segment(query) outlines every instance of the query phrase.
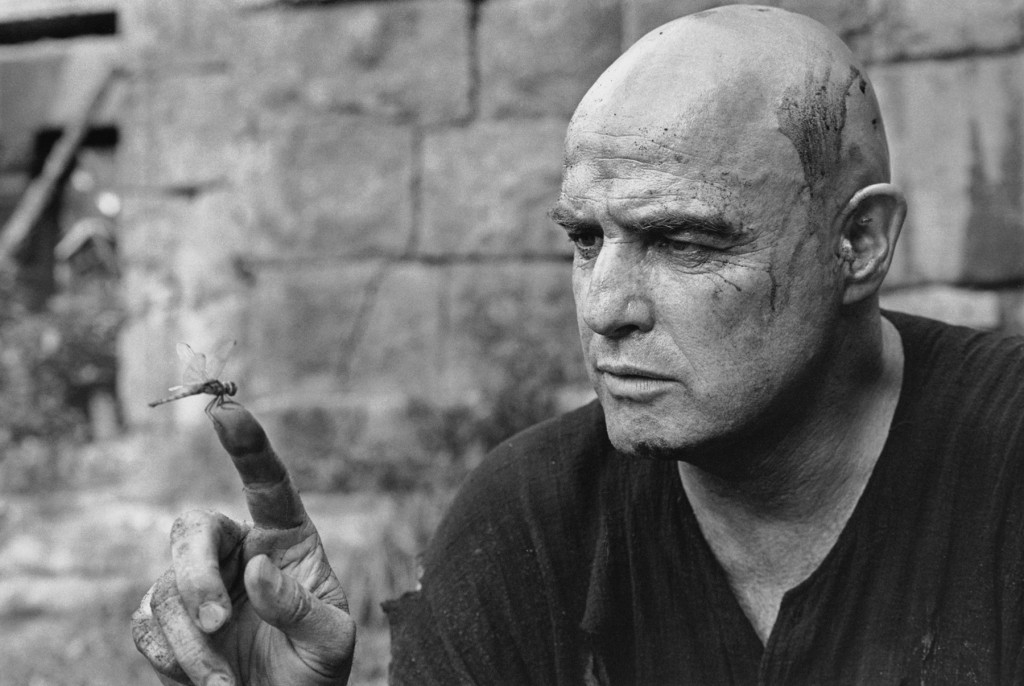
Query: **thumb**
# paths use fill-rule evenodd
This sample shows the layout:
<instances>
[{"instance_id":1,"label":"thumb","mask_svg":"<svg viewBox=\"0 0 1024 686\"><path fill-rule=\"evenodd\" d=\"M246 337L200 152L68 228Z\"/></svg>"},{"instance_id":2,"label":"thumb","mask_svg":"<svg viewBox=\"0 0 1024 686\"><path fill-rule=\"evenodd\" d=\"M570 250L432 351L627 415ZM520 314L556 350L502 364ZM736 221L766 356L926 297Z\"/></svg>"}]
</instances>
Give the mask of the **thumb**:
<instances>
[{"instance_id":1,"label":"thumb","mask_svg":"<svg viewBox=\"0 0 1024 686\"><path fill-rule=\"evenodd\" d=\"M257 555L250 560L245 569L244 582L250 600L259 617L284 633L302 659L319 672L347 676L351 664L355 638L355 623L347 612L315 596L295 579L277 568L266 555Z\"/></svg>"}]
</instances>

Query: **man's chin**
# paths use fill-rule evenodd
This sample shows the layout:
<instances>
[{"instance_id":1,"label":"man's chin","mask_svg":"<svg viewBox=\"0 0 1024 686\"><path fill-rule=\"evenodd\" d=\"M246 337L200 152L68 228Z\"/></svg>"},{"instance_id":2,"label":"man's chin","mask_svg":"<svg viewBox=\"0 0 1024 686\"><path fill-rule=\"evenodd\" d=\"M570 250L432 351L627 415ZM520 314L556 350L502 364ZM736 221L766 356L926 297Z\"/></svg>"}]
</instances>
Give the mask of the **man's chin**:
<instances>
[{"instance_id":1,"label":"man's chin","mask_svg":"<svg viewBox=\"0 0 1024 686\"><path fill-rule=\"evenodd\" d=\"M679 461L686 450L686 446L657 440L652 440L648 437L640 438L633 436L617 436L615 432L609 431L609 440L618 453L631 458L666 460Z\"/></svg>"}]
</instances>

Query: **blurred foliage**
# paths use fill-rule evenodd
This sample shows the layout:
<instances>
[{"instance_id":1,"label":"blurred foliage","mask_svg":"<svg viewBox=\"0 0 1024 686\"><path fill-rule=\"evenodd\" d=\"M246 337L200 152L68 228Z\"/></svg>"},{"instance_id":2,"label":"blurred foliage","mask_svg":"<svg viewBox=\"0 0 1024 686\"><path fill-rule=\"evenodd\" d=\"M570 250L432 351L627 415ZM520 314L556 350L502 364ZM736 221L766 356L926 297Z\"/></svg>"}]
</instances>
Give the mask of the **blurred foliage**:
<instances>
[{"instance_id":1,"label":"blurred foliage","mask_svg":"<svg viewBox=\"0 0 1024 686\"><path fill-rule=\"evenodd\" d=\"M53 487L61 484L63 445L89 440L88 406L90 395L99 388L113 394L116 380L116 337L123 318L114 280L98 278L83 279L76 287L54 295L41 310L30 310L13 277L4 273L0 278L0 461L0 487L7 491Z\"/></svg>"}]
</instances>

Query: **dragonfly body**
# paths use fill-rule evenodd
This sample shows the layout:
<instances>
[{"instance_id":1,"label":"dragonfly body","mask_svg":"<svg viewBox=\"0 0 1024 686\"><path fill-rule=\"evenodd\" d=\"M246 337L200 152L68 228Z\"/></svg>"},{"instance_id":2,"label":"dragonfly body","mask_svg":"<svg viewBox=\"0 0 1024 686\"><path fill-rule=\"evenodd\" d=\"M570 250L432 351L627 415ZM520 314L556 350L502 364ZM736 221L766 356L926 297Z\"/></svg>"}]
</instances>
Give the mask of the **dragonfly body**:
<instances>
[{"instance_id":1,"label":"dragonfly body","mask_svg":"<svg viewBox=\"0 0 1024 686\"><path fill-rule=\"evenodd\" d=\"M177 347L178 356L185 364L182 384L169 389L170 395L149 403L150 408L193 395L204 394L214 395L213 399L206 407L207 413L216 404L222 404L226 396L233 396L237 391L237 385L233 382L224 382L215 378L223 368L228 355L234 347L235 341L229 341L218 349L217 355L211 358L208 366L206 355L194 352L187 344L179 343Z\"/></svg>"},{"instance_id":2,"label":"dragonfly body","mask_svg":"<svg viewBox=\"0 0 1024 686\"><path fill-rule=\"evenodd\" d=\"M215 379L204 382L178 386L169 389L171 395L149 403L149 407L155 407L159 405L194 395L203 394L210 394L222 399L226 396L233 396L237 391L237 385L233 382L224 382Z\"/></svg>"}]
</instances>

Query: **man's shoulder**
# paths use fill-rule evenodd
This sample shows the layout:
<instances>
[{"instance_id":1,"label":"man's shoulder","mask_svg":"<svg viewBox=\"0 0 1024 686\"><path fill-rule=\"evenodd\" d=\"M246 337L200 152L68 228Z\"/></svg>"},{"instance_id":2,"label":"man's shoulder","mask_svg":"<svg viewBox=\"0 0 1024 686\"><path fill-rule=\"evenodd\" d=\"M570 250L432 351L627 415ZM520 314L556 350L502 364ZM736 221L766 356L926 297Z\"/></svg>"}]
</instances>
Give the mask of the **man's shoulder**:
<instances>
[{"instance_id":1,"label":"man's shoulder","mask_svg":"<svg viewBox=\"0 0 1024 686\"><path fill-rule=\"evenodd\" d=\"M894 324L901 335L906 353L915 359L922 356L928 356L942 361L953 356L961 357L963 362L991 368L995 365L1003 364L1014 365L1024 364L1024 337L1005 333L985 330L943 322L925 317L886 310L883 315Z\"/></svg>"},{"instance_id":2,"label":"man's shoulder","mask_svg":"<svg viewBox=\"0 0 1024 686\"><path fill-rule=\"evenodd\" d=\"M1018 453L1024 441L1024 338L948 324L917 316L886 312L885 316L896 326L901 335L905 354L904 377L901 399L900 418L923 429L919 432L945 444L957 443L963 446L971 446L973 452L984 450L1010 459Z\"/></svg>"},{"instance_id":3,"label":"man's shoulder","mask_svg":"<svg viewBox=\"0 0 1024 686\"><path fill-rule=\"evenodd\" d=\"M954 325L918 316L886 311L885 316L895 325L901 336L905 354L908 380L927 380L960 391L981 386L988 395L998 391L1013 393L1022 387L1021 374L1024 370L1024 337Z\"/></svg>"}]
</instances>

